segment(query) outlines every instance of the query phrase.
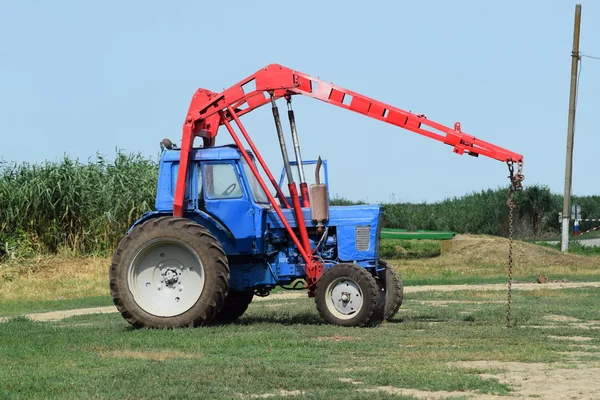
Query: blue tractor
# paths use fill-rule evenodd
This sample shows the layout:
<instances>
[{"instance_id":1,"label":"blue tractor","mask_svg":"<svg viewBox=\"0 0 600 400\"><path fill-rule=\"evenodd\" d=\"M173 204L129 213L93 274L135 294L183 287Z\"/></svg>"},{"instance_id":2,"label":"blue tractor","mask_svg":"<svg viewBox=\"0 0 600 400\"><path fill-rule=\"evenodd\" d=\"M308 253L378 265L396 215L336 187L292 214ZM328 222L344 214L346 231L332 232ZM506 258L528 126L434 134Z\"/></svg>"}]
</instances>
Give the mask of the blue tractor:
<instances>
[{"instance_id":1,"label":"blue tractor","mask_svg":"<svg viewBox=\"0 0 600 400\"><path fill-rule=\"evenodd\" d=\"M346 326L373 326L393 317L401 306L403 295L402 281L396 272L380 258L379 237L382 221L382 207L377 205L329 206L327 162L302 160L291 102L291 95L302 94L400 126L451 145L457 153L481 154L507 162L520 164L513 181L520 185L522 156L462 133L458 124L452 129L407 112L281 66L273 64L219 94L200 89L194 95L186 120L180 149L167 140L162 141L155 209L144 214L129 230L114 253L109 276L113 301L124 318L135 327L170 328L232 322L246 311L254 296L266 296L278 286L290 289L304 288L315 301L318 312L328 323ZM277 183L239 119L242 115L270 101L284 164L282 177ZM296 162L289 161L276 100L282 97L288 100L288 112ZM226 127L234 141L233 145L215 146L216 133L221 124ZM230 122L235 122L250 148L246 149ZM314 182L307 182L305 169L313 168ZM203 146L193 147L195 137L203 138ZM272 185L271 190L259 171L259 165ZM295 181L300 181L300 194L297 189ZM424 125L441 132L426 130Z\"/></svg>"},{"instance_id":2,"label":"blue tractor","mask_svg":"<svg viewBox=\"0 0 600 400\"><path fill-rule=\"evenodd\" d=\"M163 150L161 157L155 210L145 214L133 225L115 253L111 273L113 296L126 319L134 325L155 327L199 325L212 321L232 321L243 314L255 295L264 296L277 286L305 285L306 273L301 256L245 160L236 145L193 149L186 187L184 218L174 218L172 208L180 159L180 149ZM379 323L384 317L391 318L399 308L402 300L402 282L393 270L379 259L379 235L382 213L381 206L331 206L325 226L321 227L312 219L310 207L302 209L313 255L323 263L325 271L315 288L317 308L326 321L342 325L363 325ZM293 229L297 229L292 208L284 208L283 213ZM327 183L326 162L321 173L318 162L314 171L324 175Z\"/></svg>"}]
</instances>

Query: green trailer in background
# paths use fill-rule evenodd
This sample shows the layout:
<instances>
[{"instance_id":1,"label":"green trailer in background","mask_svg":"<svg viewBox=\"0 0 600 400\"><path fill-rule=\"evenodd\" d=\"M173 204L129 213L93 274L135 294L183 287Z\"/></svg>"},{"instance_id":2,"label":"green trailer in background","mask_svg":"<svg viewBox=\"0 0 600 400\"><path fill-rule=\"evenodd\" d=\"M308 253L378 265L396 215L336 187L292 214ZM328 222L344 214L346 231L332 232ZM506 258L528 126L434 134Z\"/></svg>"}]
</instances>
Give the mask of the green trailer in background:
<instances>
[{"instance_id":1,"label":"green trailer in background","mask_svg":"<svg viewBox=\"0 0 600 400\"><path fill-rule=\"evenodd\" d=\"M380 235L381 240L382 239L411 240L437 240L441 241L441 255L451 250L452 246L452 241L457 233L449 231L425 231L427 230L410 231L406 229L398 229L382 228Z\"/></svg>"}]
</instances>

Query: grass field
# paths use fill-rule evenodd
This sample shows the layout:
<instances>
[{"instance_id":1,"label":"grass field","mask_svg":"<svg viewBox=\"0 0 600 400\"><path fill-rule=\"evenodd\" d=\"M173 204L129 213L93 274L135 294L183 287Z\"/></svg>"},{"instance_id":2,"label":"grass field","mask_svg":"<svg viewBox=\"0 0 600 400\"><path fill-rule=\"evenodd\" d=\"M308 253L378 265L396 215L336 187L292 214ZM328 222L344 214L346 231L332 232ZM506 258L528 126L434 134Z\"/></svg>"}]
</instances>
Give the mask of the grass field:
<instances>
[{"instance_id":1,"label":"grass field","mask_svg":"<svg viewBox=\"0 0 600 400\"><path fill-rule=\"evenodd\" d=\"M501 292L427 292L410 294L395 320L373 329L343 328L321 324L311 299L259 301L252 304L247 314L234 325L172 331L131 330L118 314L78 316L55 322L31 322L19 316L0 326L1 349L0 398L196 398L227 399L301 396L305 398L419 398L442 391L467 398L477 395L522 395L532 390L544 398L549 394L547 386L558 382L531 382L532 387L515 385L519 378L537 369L548 376L567 373L598 378L600 371L600 323L597 310L600 299L599 289L547 290L515 293L513 315L516 328L505 328L505 294ZM560 390L571 393L575 388L564 378ZM595 387L585 388L579 381L577 389L583 393Z\"/></svg>"},{"instance_id":2,"label":"grass field","mask_svg":"<svg viewBox=\"0 0 600 400\"><path fill-rule=\"evenodd\" d=\"M235 324L169 331L131 329L117 313L93 314L37 323L19 315L30 312L110 305L106 280L108 263L106 258L45 259L26 265L0 265L0 316L9 316L9 322L0 323L0 399L143 398L251 399L256 398L356 399L463 398L494 399L501 398L600 398L600 292L599 288L553 289L539 284L534 291L514 290L513 295L512 328L505 328L506 295L504 291L465 290L457 291L417 291L415 285L459 283L501 282L505 280L505 242L485 237L462 237L449 255L392 261L405 278L407 292L401 310L394 320L372 329L344 328L322 324L311 299L279 296L252 303L247 313ZM533 244L517 243L515 279L530 282L541 272L550 278L572 281L600 281L600 258L566 254Z\"/></svg>"}]
</instances>

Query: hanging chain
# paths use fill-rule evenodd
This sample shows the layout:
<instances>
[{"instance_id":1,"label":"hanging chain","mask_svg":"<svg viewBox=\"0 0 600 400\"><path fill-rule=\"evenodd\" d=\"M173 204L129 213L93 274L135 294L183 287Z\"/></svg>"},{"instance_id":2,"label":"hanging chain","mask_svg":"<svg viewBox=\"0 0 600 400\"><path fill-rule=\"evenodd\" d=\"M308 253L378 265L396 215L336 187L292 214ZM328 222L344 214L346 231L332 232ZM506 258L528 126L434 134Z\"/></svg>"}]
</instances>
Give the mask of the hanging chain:
<instances>
[{"instance_id":1,"label":"hanging chain","mask_svg":"<svg viewBox=\"0 0 600 400\"><path fill-rule=\"evenodd\" d=\"M514 218L514 192L522 189L522 182L524 179L522 172L522 162L518 162L518 170L516 174L514 172L514 163L511 161L508 162L510 184L509 188L507 204L509 209L509 240L508 263L508 276L507 299L506 327L511 327L511 313L512 291L513 254L513 240Z\"/></svg>"}]
</instances>

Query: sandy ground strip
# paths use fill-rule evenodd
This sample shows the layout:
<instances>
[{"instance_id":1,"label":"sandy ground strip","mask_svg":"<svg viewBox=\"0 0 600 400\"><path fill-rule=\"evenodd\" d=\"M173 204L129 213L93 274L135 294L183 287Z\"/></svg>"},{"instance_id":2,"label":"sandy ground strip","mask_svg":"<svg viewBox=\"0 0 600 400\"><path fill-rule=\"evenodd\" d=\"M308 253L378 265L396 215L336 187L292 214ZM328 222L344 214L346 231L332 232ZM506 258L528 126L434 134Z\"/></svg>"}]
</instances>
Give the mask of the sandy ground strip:
<instances>
[{"instance_id":1,"label":"sandy ground strip","mask_svg":"<svg viewBox=\"0 0 600 400\"><path fill-rule=\"evenodd\" d=\"M39 313L35 313L25 314L24 316L34 321L38 321L42 322L59 320L75 316L91 314L117 313L115 306L109 306L107 307L99 307L85 308ZM493 291L506 290L506 284L477 284L475 285L431 285L408 287L403 288L405 293L431 292L431 291L446 292L470 290L479 291ZM600 287L600 282L563 282L559 283L548 283L544 284L532 283L513 283L512 290L566 289L596 287ZM306 292L302 291L296 292L275 294L265 297L255 297L255 301L269 301L297 299L306 297ZM9 317L0 317L0 323L8 321Z\"/></svg>"}]
</instances>

